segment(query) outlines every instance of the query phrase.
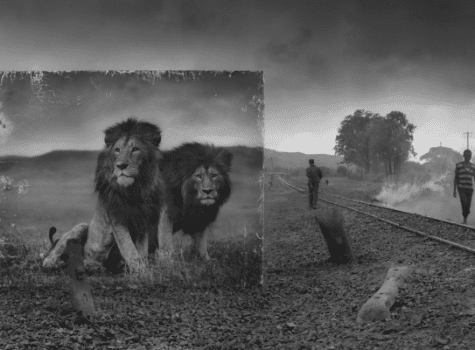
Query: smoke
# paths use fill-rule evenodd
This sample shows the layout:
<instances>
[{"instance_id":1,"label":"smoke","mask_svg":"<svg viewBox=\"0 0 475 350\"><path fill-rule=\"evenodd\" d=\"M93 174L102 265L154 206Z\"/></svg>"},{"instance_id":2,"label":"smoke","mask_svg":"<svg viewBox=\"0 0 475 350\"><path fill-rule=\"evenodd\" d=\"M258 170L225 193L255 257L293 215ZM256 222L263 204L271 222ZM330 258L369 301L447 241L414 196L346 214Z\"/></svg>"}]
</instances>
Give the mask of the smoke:
<instances>
[{"instance_id":1,"label":"smoke","mask_svg":"<svg viewBox=\"0 0 475 350\"><path fill-rule=\"evenodd\" d=\"M444 185L449 174L448 173L441 176L435 177L426 182L419 184L417 182L400 184L393 182L386 182L381 191L376 197L376 199L390 206L396 206L417 201L428 197L437 196L444 196L446 193L446 189Z\"/></svg>"},{"instance_id":2,"label":"smoke","mask_svg":"<svg viewBox=\"0 0 475 350\"><path fill-rule=\"evenodd\" d=\"M453 173L448 172L444 174L430 177L427 181L416 181L399 183L391 182L386 182L379 193L375 198L389 207L405 211L424 215L435 218L457 222L462 220L460 203L458 198L453 198ZM470 216L468 221L470 225ZM471 223L475 223L474 219Z\"/></svg>"}]
</instances>

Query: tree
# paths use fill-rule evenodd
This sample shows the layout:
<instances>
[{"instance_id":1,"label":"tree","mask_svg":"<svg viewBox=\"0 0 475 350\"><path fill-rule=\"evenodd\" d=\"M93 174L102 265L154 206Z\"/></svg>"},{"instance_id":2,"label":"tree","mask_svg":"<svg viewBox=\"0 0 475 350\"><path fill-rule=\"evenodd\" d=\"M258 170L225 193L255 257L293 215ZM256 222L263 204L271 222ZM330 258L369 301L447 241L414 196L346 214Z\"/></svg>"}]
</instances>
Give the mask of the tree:
<instances>
[{"instance_id":1,"label":"tree","mask_svg":"<svg viewBox=\"0 0 475 350\"><path fill-rule=\"evenodd\" d=\"M434 147L430 148L429 152L421 156L420 159L422 161L426 161L423 166L432 174L438 176L446 174L447 172L454 171L456 163L461 161L463 157L459 152L457 152L450 148L441 146L439 147Z\"/></svg>"},{"instance_id":2,"label":"tree","mask_svg":"<svg viewBox=\"0 0 475 350\"><path fill-rule=\"evenodd\" d=\"M418 162L411 161L407 161L403 166L401 170L402 176L402 182L417 185L421 185L431 180L431 176L429 171L428 171L426 166Z\"/></svg>"},{"instance_id":3,"label":"tree","mask_svg":"<svg viewBox=\"0 0 475 350\"><path fill-rule=\"evenodd\" d=\"M339 165L337 168L337 173L339 176L346 177L348 173L348 171L346 167L342 165Z\"/></svg>"},{"instance_id":4,"label":"tree","mask_svg":"<svg viewBox=\"0 0 475 350\"><path fill-rule=\"evenodd\" d=\"M415 126L408 122L405 114L397 111L393 111L383 117L378 114L363 110L357 110L354 114L346 117L342 122L336 138L335 154L343 156L346 163L352 163L363 168L367 174L373 168L373 172L377 172L380 166L384 165L387 175L396 174L400 172L401 167L408 159L410 155L416 156L412 144Z\"/></svg>"},{"instance_id":5,"label":"tree","mask_svg":"<svg viewBox=\"0 0 475 350\"><path fill-rule=\"evenodd\" d=\"M453 181L454 172L455 168L455 164L459 162L463 159L462 154L459 153L450 148L441 146L439 147L434 147L430 148L429 152L421 156L419 160L426 161L423 166L428 174L429 179L437 180L437 184L441 185L445 190L450 192Z\"/></svg>"},{"instance_id":6,"label":"tree","mask_svg":"<svg viewBox=\"0 0 475 350\"><path fill-rule=\"evenodd\" d=\"M334 148L336 155L344 156L344 162L354 164L360 166L365 169L366 172L369 172L371 166L370 143L371 136L370 127L372 119L378 116L369 111L361 110L356 110L353 115L348 115L342 122L336 137L336 145Z\"/></svg>"},{"instance_id":7,"label":"tree","mask_svg":"<svg viewBox=\"0 0 475 350\"><path fill-rule=\"evenodd\" d=\"M384 117L379 117L373 118L371 125L371 135L370 148L373 161L379 161L385 164L386 175L399 174L402 166L408 159L410 155L416 156L412 144L415 127L413 124L409 123L404 113L396 111L392 111Z\"/></svg>"}]
</instances>

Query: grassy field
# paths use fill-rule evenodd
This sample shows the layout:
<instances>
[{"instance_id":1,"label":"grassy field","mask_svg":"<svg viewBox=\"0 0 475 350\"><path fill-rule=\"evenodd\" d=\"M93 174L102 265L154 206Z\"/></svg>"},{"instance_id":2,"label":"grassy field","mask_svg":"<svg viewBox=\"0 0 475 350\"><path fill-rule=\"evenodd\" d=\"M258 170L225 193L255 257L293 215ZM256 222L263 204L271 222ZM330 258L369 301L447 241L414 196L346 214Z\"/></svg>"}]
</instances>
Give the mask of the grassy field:
<instances>
[{"instance_id":1,"label":"grassy field","mask_svg":"<svg viewBox=\"0 0 475 350\"><path fill-rule=\"evenodd\" d=\"M326 189L340 192L348 197L364 200L369 200L377 196L381 191L383 184L379 182L349 179L344 177L324 177L320 184L319 191L325 191ZM301 187L306 188L307 184L307 178L303 175L298 177L290 177L289 180L292 183ZM326 180L328 180L328 185L326 184Z\"/></svg>"},{"instance_id":2,"label":"grassy field","mask_svg":"<svg viewBox=\"0 0 475 350\"><path fill-rule=\"evenodd\" d=\"M20 194L14 189L0 192L0 207L2 231L14 226L22 235L28 243L40 245L47 242L47 233L50 226L56 226L61 233L80 222L88 222L92 216L96 198L93 192L93 183L92 178L83 178L72 181L61 181L57 179L29 179L28 191L24 194ZM231 240L236 238L236 230L242 229L255 230L259 228L259 216L257 212L258 200L261 193L258 182L247 184L241 179L233 180L233 193L229 201L224 205L216 222L212 238L219 240Z\"/></svg>"},{"instance_id":3,"label":"grassy field","mask_svg":"<svg viewBox=\"0 0 475 350\"><path fill-rule=\"evenodd\" d=\"M93 190L93 179L95 160L92 156L79 158L76 154L64 154L60 156L50 157L42 163L37 161L22 162L3 171L2 175L13 180L12 187L0 191L0 252L2 252L2 242L10 241L27 248L32 259L36 259L49 248L48 233L50 227L55 226L60 234L66 232L79 223L83 222L88 223L92 216L96 200ZM211 274L215 277L221 272L226 275L237 273L242 276L243 284L255 283L260 280L262 248L262 231L260 215L258 209L261 192L259 181L260 171L255 169L230 173L234 191L229 200L222 208L219 216L209 231L209 254L217 263ZM191 242L191 237L176 234L173 241L179 249L186 251ZM29 185L20 192L17 186L20 182L26 180ZM237 155L237 165L243 162ZM233 275L232 281L240 278ZM190 264L189 271L195 269ZM198 277L203 278L201 270ZM76 156L78 162L73 162ZM232 269L238 269L233 273Z\"/></svg>"},{"instance_id":4,"label":"grassy field","mask_svg":"<svg viewBox=\"0 0 475 350\"><path fill-rule=\"evenodd\" d=\"M186 248L189 239L175 237L175 244L185 247L183 254L177 254L171 259L159 259L150 264L145 274L139 275L122 274L110 275L102 270L93 270L89 278L96 314L92 323L87 322L72 308L68 280L65 269L45 270L41 267L40 253L46 250L48 229L53 224L63 231L78 223L89 222L95 200L92 190L92 178L84 176L76 178L56 176L28 176L29 187L27 193L21 194L15 188L0 192L0 315L0 348L113 349L210 349L208 345L240 343L251 348L260 343L264 333L256 324L265 320L267 300L260 287L262 280L262 229L258 209L261 193L257 173L253 176L241 173L231 174L234 186L230 201L224 205L210 236L209 253L212 260L206 264L192 256ZM25 178L12 176L15 183ZM257 335L250 338L252 331Z\"/></svg>"}]
</instances>

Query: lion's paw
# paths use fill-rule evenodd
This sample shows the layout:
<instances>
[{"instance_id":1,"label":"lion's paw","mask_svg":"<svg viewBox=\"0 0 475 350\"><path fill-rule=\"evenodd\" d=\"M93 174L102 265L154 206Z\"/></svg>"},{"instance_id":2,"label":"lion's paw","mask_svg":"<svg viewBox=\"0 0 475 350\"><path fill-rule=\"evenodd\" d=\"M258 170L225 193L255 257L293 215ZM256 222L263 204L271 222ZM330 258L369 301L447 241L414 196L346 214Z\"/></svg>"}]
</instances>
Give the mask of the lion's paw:
<instances>
[{"instance_id":1,"label":"lion's paw","mask_svg":"<svg viewBox=\"0 0 475 350\"><path fill-rule=\"evenodd\" d=\"M54 257L48 256L50 257L46 257L43 261L43 265L42 263L43 268L47 269L51 269L57 267L57 259L52 258Z\"/></svg>"}]
</instances>

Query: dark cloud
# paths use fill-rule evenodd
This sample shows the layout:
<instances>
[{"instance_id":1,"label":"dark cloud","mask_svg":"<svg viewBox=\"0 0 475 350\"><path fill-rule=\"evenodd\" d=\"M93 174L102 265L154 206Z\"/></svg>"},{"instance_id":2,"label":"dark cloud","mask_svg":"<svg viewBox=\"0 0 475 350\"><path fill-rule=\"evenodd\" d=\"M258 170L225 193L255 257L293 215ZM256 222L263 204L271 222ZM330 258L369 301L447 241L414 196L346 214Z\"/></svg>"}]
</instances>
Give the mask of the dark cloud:
<instances>
[{"instance_id":1,"label":"dark cloud","mask_svg":"<svg viewBox=\"0 0 475 350\"><path fill-rule=\"evenodd\" d=\"M107 62L115 68L155 68L177 64L186 69L204 68L253 69L266 70L268 92L284 90L303 90L320 86L328 89L343 88L371 88L389 81L411 78L432 79L459 90L472 87L470 74L474 69L475 3L471 1L451 1L445 0L423 1L400 0L396 1L312 0L293 1L281 0L253 0L231 1L205 0L121 0L51 1L45 2L18 0L2 2L0 6L0 30L4 32L2 46L14 52L16 60L22 51L29 61L48 62L44 57L57 57L58 69L73 67L107 69Z\"/></svg>"},{"instance_id":2,"label":"dark cloud","mask_svg":"<svg viewBox=\"0 0 475 350\"><path fill-rule=\"evenodd\" d=\"M419 111L414 105L463 104L470 106L475 88L475 1L424 0L248 0L232 1L210 0L73 0L51 0L42 2L34 0L0 1L0 61L5 69L83 70L138 69L235 69L263 70L266 84L266 134L277 138L292 132L320 132L318 118L335 120L359 108L370 108L382 113L389 103L392 109ZM140 109L141 113L152 120L161 118L156 111L183 123L181 127L171 125L174 140L186 130L206 132L200 128L209 115L237 115L247 120L241 109L242 101L247 98L248 90L235 87L235 94L227 94L226 89L200 87L197 92L192 84L177 95L173 83L160 85L160 93L153 95L136 80L110 86L98 77L93 81L98 90L94 90L90 80L81 91L78 87L62 88L57 99L62 102L45 112L35 104L27 104L15 117L24 121L23 130L39 128L31 118L43 115L45 125L63 115L77 116L76 129L83 128L80 115L106 115L121 117ZM239 118L229 118L223 125L231 129L248 130ZM90 103L76 105L77 94L86 98ZM4 96L14 102L19 95ZM334 134L327 143L333 143Z\"/></svg>"},{"instance_id":3,"label":"dark cloud","mask_svg":"<svg viewBox=\"0 0 475 350\"><path fill-rule=\"evenodd\" d=\"M298 59L302 53L302 49L309 43L311 38L313 34L311 29L305 28L300 28L299 32L297 33L295 37L286 42L280 42L276 40L269 43L266 49L266 53L272 61L284 63Z\"/></svg>"},{"instance_id":4,"label":"dark cloud","mask_svg":"<svg viewBox=\"0 0 475 350\"><path fill-rule=\"evenodd\" d=\"M456 58L463 55L466 60L472 59L475 52L472 44L475 33L475 8L473 3L457 1L406 1L384 1L372 1L364 2L351 14L347 14L345 17L352 29L348 34L348 39L352 44L349 52L364 55L367 59L378 60L395 54L410 61L424 59L428 56L438 59Z\"/></svg>"},{"instance_id":5,"label":"dark cloud","mask_svg":"<svg viewBox=\"0 0 475 350\"><path fill-rule=\"evenodd\" d=\"M277 70L280 65L280 72L288 72L294 75L294 79L282 78L277 85L282 86L287 81L294 88L298 87L290 81L299 80L303 89L309 88L313 84L331 87L346 80L345 85L354 84L367 87L393 79L413 78L419 76L424 79L439 79L461 89L471 84L468 76L459 81L446 76L455 70L469 71L474 69L475 49L473 42L475 35L475 7L473 2L447 1L329 1L275 2L263 22L261 31L266 33L262 53L264 62ZM280 18L279 25L270 19ZM266 31L266 27L273 30Z\"/></svg>"},{"instance_id":6,"label":"dark cloud","mask_svg":"<svg viewBox=\"0 0 475 350\"><path fill-rule=\"evenodd\" d=\"M152 19L164 9L164 2L159 0L85 0L80 2L72 0L39 2L40 1L29 0L7 1L2 2L1 6L3 11L1 17L8 18L12 16L16 19L22 21L33 21L46 25L56 22L60 22L74 18L75 20L84 19L90 24L92 21L100 19L105 21L110 20L130 21L137 22Z\"/></svg>"}]
</instances>

